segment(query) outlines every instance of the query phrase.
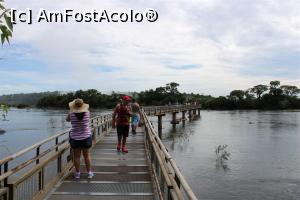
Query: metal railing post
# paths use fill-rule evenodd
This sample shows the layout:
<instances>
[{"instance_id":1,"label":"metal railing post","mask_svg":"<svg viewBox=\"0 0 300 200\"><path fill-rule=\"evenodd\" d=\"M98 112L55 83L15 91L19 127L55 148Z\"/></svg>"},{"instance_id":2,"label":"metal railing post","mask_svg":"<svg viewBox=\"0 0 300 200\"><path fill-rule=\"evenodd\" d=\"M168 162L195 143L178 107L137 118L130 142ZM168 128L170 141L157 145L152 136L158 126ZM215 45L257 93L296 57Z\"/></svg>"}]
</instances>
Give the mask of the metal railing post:
<instances>
[{"instance_id":1,"label":"metal railing post","mask_svg":"<svg viewBox=\"0 0 300 200\"><path fill-rule=\"evenodd\" d=\"M40 153L40 146L38 146L36 150L36 156L38 157ZM39 164L39 159L37 159L36 162L36 164Z\"/></svg>"},{"instance_id":2,"label":"metal railing post","mask_svg":"<svg viewBox=\"0 0 300 200\"><path fill-rule=\"evenodd\" d=\"M186 117L185 116L186 110L183 110L182 113L182 125L185 126Z\"/></svg>"},{"instance_id":3,"label":"metal railing post","mask_svg":"<svg viewBox=\"0 0 300 200\"><path fill-rule=\"evenodd\" d=\"M62 158L61 153L57 158L57 173L60 173L62 169ZM55 140L55 144L56 146L55 151L57 152L59 148L58 147L58 140L59 142L58 137L56 137Z\"/></svg>"},{"instance_id":4,"label":"metal railing post","mask_svg":"<svg viewBox=\"0 0 300 200\"><path fill-rule=\"evenodd\" d=\"M179 179L176 173L175 172L175 177L174 178L179 188L180 188L181 184Z\"/></svg>"},{"instance_id":5,"label":"metal railing post","mask_svg":"<svg viewBox=\"0 0 300 200\"><path fill-rule=\"evenodd\" d=\"M2 165L0 163L0 177L2 174ZM0 179L0 190L2 187L2 181Z\"/></svg>"},{"instance_id":6,"label":"metal railing post","mask_svg":"<svg viewBox=\"0 0 300 200\"><path fill-rule=\"evenodd\" d=\"M4 175L7 171L8 173L8 163L7 161L4 165ZM4 187L7 187L8 185L8 178L5 178L4 181Z\"/></svg>"}]
</instances>

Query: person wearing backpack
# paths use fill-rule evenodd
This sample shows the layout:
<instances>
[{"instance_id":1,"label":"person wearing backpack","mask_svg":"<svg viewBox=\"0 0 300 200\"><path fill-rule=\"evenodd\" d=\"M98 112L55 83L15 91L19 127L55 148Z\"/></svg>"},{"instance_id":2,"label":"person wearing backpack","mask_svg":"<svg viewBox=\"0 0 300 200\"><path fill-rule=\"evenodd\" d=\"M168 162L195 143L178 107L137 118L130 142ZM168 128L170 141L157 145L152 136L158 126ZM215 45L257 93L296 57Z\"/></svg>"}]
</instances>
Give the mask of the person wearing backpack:
<instances>
[{"instance_id":1,"label":"person wearing backpack","mask_svg":"<svg viewBox=\"0 0 300 200\"><path fill-rule=\"evenodd\" d=\"M117 147L117 151L120 151L122 148L122 152L127 153L128 153L128 151L126 147L126 142L129 132L130 123L131 111L129 106L130 98L129 96L123 96L122 98L122 102L117 104L114 110L112 117L112 126L113 128L117 128L118 142Z\"/></svg>"}]
</instances>

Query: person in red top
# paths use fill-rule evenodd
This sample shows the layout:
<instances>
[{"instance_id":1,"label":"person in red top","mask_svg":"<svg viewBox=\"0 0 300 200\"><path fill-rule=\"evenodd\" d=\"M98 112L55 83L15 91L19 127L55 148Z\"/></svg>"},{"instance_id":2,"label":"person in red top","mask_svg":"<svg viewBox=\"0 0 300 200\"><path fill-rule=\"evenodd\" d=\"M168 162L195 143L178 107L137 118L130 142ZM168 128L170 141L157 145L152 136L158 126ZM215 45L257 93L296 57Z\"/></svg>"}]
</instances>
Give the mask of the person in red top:
<instances>
[{"instance_id":1,"label":"person in red top","mask_svg":"<svg viewBox=\"0 0 300 200\"><path fill-rule=\"evenodd\" d=\"M128 151L126 147L126 140L128 136L130 123L131 111L129 106L130 98L129 96L123 96L122 99L122 103L117 104L114 110L112 118L113 118L112 124L113 128L117 127L118 142L117 146L117 150L120 151L121 147L121 142L122 144L122 152L127 153L128 153Z\"/></svg>"}]
</instances>

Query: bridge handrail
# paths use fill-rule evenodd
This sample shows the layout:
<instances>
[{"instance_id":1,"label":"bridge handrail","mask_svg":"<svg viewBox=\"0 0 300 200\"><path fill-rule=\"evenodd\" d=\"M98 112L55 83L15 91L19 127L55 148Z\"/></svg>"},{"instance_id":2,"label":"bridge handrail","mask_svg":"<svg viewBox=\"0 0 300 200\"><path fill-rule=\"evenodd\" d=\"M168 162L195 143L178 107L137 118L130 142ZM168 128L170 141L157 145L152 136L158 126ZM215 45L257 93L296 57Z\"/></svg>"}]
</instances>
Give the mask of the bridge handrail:
<instances>
[{"instance_id":1,"label":"bridge handrail","mask_svg":"<svg viewBox=\"0 0 300 200\"><path fill-rule=\"evenodd\" d=\"M4 164L5 163L15 159L36 148L41 146L46 143L47 143L52 140L62 136L69 133L70 129L67 130L62 132L55 135L49 137L33 145L18 152L12 155L8 156L5 158L0 160L0 165ZM91 119L91 123L93 126L93 120L97 119L99 117L94 117L92 118ZM111 116L111 114L108 114L101 117Z\"/></svg>"},{"instance_id":2,"label":"bridge handrail","mask_svg":"<svg viewBox=\"0 0 300 200\"><path fill-rule=\"evenodd\" d=\"M69 130L62 132L58 134L51 136L35 144L20 151L12 155L8 156L5 158L0 160L0 165L4 164L5 163L13 160L36 148L41 146L46 143L56 138L66 134L67 133L69 133Z\"/></svg>"},{"instance_id":3,"label":"bridge handrail","mask_svg":"<svg viewBox=\"0 0 300 200\"><path fill-rule=\"evenodd\" d=\"M177 112L187 110L192 110L199 109L203 106L200 104L195 104L193 105L179 105L161 106L146 106L142 107L143 109L148 115L161 113L172 112Z\"/></svg>"},{"instance_id":4,"label":"bridge handrail","mask_svg":"<svg viewBox=\"0 0 300 200\"><path fill-rule=\"evenodd\" d=\"M12 175L36 161L47 155L55 149L56 149L61 146L66 142L69 140L65 139L60 142L58 142L58 138L67 134L69 134L70 129L67 130L62 132L55 135L49 137L43 140L12 155L6 157L0 160L0 169L1 171L1 166L4 165L5 170L3 174L2 175L0 170L0 183ZM43 145L51 141L56 139L56 144L53 146L51 146L42 152L38 154L29 160L27 160L24 162L11 169L8 169L8 163L25 154L32 151L33 150L38 149ZM111 118L112 114L106 114L106 115L94 117L90 119L90 124L92 128L95 126L100 126L106 123L111 120ZM96 123L94 122L96 119Z\"/></svg>"},{"instance_id":5,"label":"bridge handrail","mask_svg":"<svg viewBox=\"0 0 300 200\"><path fill-rule=\"evenodd\" d=\"M175 177L165 177L167 180L170 179L170 178L174 180L171 182L174 182L176 176L179 181L186 193L186 194L190 200L197 200L197 198L188 184L186 180L181 173L175 161L172 157L168 152L168 151L156 132L153 127L146 114L144 110L142 108L142 119L144 120L145 126L146 126L150 129L150 133L149 131L146 131L146 134L148 134L155 139L150 142L157 142L157 147L158 145L161 151L162 149L163 155L165 157L162 157L159 159L170 163L171 167L171 171L172 169L175 174ZM160 166L163 168L164 168L164 166ZM156 145L154 144L152 143L152 145Z\"/></svg>"}]
</instances>

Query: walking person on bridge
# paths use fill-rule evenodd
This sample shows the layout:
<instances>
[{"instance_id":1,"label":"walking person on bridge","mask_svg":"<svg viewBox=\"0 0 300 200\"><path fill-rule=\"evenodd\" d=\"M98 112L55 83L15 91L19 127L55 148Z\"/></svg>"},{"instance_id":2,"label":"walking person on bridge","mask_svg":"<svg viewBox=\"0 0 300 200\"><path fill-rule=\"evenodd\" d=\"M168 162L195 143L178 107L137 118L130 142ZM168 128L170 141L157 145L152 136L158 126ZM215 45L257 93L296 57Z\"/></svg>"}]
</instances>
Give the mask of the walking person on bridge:
<instances>
[{"instance_id":1,"label":"walking person on bridge","mask_svg":"<svg viewBox=\"0 0 300 200\"><path fill-rule=\"evenodd\" d=\"M134 98L132 99L131 108L132 113L131 122L132 134L136 135L136 129L140 122L140 118L141 114L140 107L139 105Z\"/></svg>"},{"instance_id":2,"label":"walking person on bridge","mask_svg":"<svg viewBox=\"0 0 300 200\"><path fill-rule=\"evenodd\" d=\"M114 110L112 118L112 127L115 128L116 126L117 130L118 139L117 150L120 151L121 149L121 145L122 147L122 152L127 153L128 153L128 151L126 147L126 141L128 136L130 124L129 119L130 121L131 114L131 110L129 106L130 98L129 96L123 96L122 98L122 102L117 104Z\"/></svg>"},{"instance_id":3,"label":"walking person on bridge","mask_svg":"<svg viewBox=\"0 0 300 200\"><path fill-rule=\"evenodd\" d=\"M80 162L81 152L82 152L88 174L87 178L91 179L93 177L93 173L91 170L91 163L90 148L92 145L92 137L91 130L89 125L90 119L89 105L84 103L82 99L76 99L69 103L70 110L66 121L70 121L72 126L70 133L70 140L69 138L70 145L73 150L74 154L74 159L75 173L74 175L76 179L80 178Z\"/></svg>"}]
</instances>

